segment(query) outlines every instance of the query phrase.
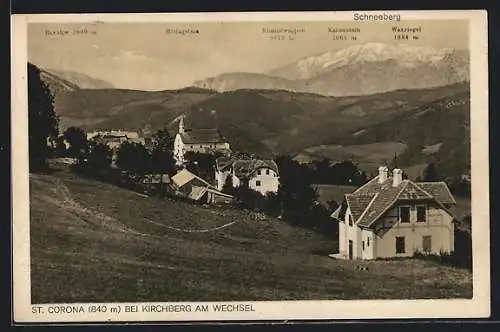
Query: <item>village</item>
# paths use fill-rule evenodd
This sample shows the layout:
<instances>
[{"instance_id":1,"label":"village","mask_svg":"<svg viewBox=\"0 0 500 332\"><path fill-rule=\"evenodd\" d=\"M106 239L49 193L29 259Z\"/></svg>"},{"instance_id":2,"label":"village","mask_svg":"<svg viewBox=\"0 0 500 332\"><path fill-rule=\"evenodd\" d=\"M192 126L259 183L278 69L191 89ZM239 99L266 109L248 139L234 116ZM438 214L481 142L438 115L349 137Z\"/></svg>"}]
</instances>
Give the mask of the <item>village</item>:
<instances>
[{"instance_id":1,"label":"village","mask_svg":"<svg viewBox=\"0 0 500 332\"><path fill-rule=\"evenodd\" d=\"M106 145L111 153L111 168L116 169L132 183L131 187L145 195L156 195L172 197L207 206L214 205L234 206L253 210L279 218L300 219L319 218L314 221L307 221L322 232L331 232L338 242L338 251L328 254L333 259L354 259L369 260L396 257L413 257L417 255L449 255L455 251L455 227L456 219L452 211L456 201L446 183L442 181L412 181L398 168L389 169L386 165L380 165L378 172L372 179L364 178L355 182L357 186L329 206L321 208L313 194L309 194L307 203L295 201L289 210L283 211L286 199L282 190L285 180L300 183L300 173L280 174L280 168L275 160L259 158L245 153L232 151L230 142L216 128L200 129L185 128L184 115L178 119L178 129L174 139L169 140L170 147L159 147L171 155L173 164L155 173L140 171L138 166L127 166L123 146L153 149L154 142L149 138L140 137L138 132L118 130L95 131L86 133L86 139L97 144ZM63 142L69 152L75 143L67 136ZM138 155L131 155L127 158L137 161ZM77 163L76 159L66 158L68 163ZM305 212L314 209L321 212L315 214ZM352 183L353 178L349 178L347 182Z\"/></svg>"},{"instance_id":2,"label":"village","mask_svg":"<svg viewBox=\"0 0 500 332\"><path fill-rule=\"evenodd\" d=\"M409 139L406 144L384 140L371 141L373 146L387 150L396 145L400 152L374 158L370 168L355 154L334 154L313 159L303 158L310 146L323 148L312 141L301 147L266 150L267 138L259 134L262 124L252 123L255 92L237 92L237 105L232 95L209 92L154 92L155 103L169 100L182 108L171 108L156 121L149 117L156 113L156 106L145 116L149 100L138 102L133 91L129 101L119 100L110 108L109 96L125 92L110 90L81 90L84 112L106 113L126 105L133 106L136 118L102 119L93 124L57 114L37 68L29 65L31 98L47 102L29 105L31 123L47 123L47 126L30 126L29 151L31 286L33 303L74 303L108 301L227 301L472 298L472 257L470 195L470 177L459 177L469 169L460 163L450 176L450 164L437 163L434 155L424 155L417 170L410 170L416 162L409 160L416 151L439 147L447 155L451 142L431 141L423 147ZM267 97L262 99L261 114L271 114L269 122L278 121L273 108L279 104L284 115L293 105L269 103ZM60 104L67 97L72 104L78 100L72 94L62 93L57 96ZM287 143L288 133L299 125L293 122L282 135L282 143ZM237 117L237 123L224 117L229 114ZM93 108L93 102L105 102L102 107ZM341 138L331 138L327 143L337 144ZM383 133L388 129L385 125L374 133ZM244 132L248 128L255 130L254 136ZM210 106L197 98L209 98ZM333 129L326 123L324 135ZM183 104L180 94L192 104Z\"/></svg>"}]
</instances>

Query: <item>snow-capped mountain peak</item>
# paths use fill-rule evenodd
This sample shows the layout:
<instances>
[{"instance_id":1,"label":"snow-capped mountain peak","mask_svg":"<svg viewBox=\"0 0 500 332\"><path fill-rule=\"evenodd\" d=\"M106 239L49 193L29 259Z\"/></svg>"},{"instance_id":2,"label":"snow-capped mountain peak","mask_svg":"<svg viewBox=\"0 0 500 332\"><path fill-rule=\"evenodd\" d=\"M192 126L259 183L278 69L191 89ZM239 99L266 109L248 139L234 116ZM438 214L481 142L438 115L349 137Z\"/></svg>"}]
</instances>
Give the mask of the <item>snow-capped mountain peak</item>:
<instances>
[{"instance_id":1,"label":"snow-capped mountain peak","mask_svg":"<svg viewBox=\"0 0 500 332\"><path fill-rule=\"evenodd\" d=\"M403 44L369 43L353 45L348 47L306 57L282 67L272 70L266 74L235 73L225 74L194 83L198 86L219 91L226 91L240 89L277 89L339 96L373 94L398 89L416 89L429 88L462 82L469 80L469 71L468 52L451 48L436 48Z\"/></svg>"},{"instance_id":2,"label":"snow-capped mountain peak","mask_svg":"<svg viewBox=\"0 0 500 332\"><path fill-rule=\"evenodd\" d=\"M444 48L438 49L429 47L417 46L405 44L389 44L383 43L371 42L369 43L353 45L339 50L334 50L321 54L307 57L285 66L272 70L269 74L289 79L307 79L342 66L353 64L358 64L368 62L381 62L391 60L397 61L406 67L412 67L416 66L420 63L435 63L443 60L446 55L451 53L455 50L451 48Z\"/></svg>"}]
</instances>

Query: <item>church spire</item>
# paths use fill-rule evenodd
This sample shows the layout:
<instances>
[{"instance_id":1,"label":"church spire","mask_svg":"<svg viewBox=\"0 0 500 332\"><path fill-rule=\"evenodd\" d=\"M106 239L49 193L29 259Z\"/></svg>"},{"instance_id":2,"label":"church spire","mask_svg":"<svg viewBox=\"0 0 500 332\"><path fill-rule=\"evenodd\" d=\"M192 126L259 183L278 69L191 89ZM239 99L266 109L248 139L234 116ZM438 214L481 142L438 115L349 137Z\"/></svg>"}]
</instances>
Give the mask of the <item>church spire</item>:
<instances>
[{"instance_id":1,"label":"church spire","mask_svg":"<svg viewBox=\"0 0 500 332\"><path fill-rule=\"evenodd\" d=\"M184 115L181 115L181 117L179 123L179 131L177 131L181 134L184 133Z\"/></svg>"}]
</instances>

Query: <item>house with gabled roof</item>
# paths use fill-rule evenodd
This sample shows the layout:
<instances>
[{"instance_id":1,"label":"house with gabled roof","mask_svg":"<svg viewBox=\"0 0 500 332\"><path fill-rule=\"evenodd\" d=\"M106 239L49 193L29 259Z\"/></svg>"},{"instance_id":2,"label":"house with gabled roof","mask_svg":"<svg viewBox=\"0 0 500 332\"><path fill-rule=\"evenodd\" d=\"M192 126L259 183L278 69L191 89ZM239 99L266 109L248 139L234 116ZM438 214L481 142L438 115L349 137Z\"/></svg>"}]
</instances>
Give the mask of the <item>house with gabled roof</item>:
<instances>
[{"instance_id":1,"label":"house with gabled roof","mask_svg":"<svg viewBox=\"0 0 500 332\"><path fill-rule=\"evenodd\" d=\"M195 174L186 169L183 169L171 178L171 187L178 196L181 196L191 200L209 204L214 203L232 203L233 196L220 191L214 186Z\"/></svg>"},{"instance_id":2,"label":"house with gabled roof","mask_svg":"<svg viewBox=\"0 0 500 332\"><path fill-rule=\"evenodd\" d=\"M240 186L244 182L248 183L249 188L265 195L269 192L277 193L279 186L279 171L276 162L272 160L265 160L254 158L245 158L241 156L233 156L229 157L220 157L216 159L215 170L215 179L217 187L221 191L229 177L231 178L233 187L235 188Z\"/></svg>"},{"instance_id":3,"label":"house with gabled roof","mask_svg":"<svg viewBox=\"0 0 500 332\"><path fill-rule=\"evenodd\" d=\"M186 129L184 126L184 116L181 116L179 122L179 128L174 140L174 155L177 165L183 165L185 161L185 156L186 152L212 153L219 152L223 154L228 154L231 152L229 143L227 141L216 128L194 129Z\"/></svg>"},{"instance_id":4,"label":"house with gabled roof","mask_svg":"<svg viewBox=\"0 0 500 332\"><path fill-rule=\"evenodd\" d=\"M424 253L452 252L454 248L454 217L449 209L457 203L445 182L414 182L404 178L400 169L394 169L390 175L387 167L381 166L378 175L352 193L346 194L343 201L331 217L339 223L339 253L335 256L345 259L370 259L394 257L406 257L411 256L417 251Z\"/></svg>"}]
</instances>

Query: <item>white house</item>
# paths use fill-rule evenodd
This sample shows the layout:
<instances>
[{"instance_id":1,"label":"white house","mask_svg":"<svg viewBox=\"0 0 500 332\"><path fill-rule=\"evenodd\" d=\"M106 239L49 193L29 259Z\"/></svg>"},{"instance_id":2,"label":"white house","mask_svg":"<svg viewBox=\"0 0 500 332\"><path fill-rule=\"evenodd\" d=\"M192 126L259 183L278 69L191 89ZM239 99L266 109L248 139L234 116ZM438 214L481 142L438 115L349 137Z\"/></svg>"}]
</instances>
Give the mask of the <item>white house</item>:
<instances>
[{"instance_id":1,"label":"white house","mask_svg":"<svg viewBox=\"0 0 500 332\"><path fill-rule=\"evenodd\" d=\"M230 145L222 136L217 129L197 129L189 130L184 128L184 124L183 117L181 117L179 123L179 128L174 141L174 155L177 165L182 165L185 161L184 157L186 152L190 151L194 152L209 153L218 151L224 154L230 153Z\"/></svg>"},{"instance_id":2,"label":"white house","mask_svg":"<svg viewBox=\"0 0 500 332\"><path fill-rule=\"evenodd\" d=\"M454 250L454 218L449 210L456 202L448 188L444 182L415 182L403 179L401 169L394 169L391 175L386 167L380 167L378 176L374 178L352 193L345 195L345 199L336 211L332 214L332 218L339 222L339 252L338 257L346 259L368 259L411 256L417 251L428 253L450 252Z\"/></svg>"},{"instance_id":3,"label":"white house","mask_svg":"<svg viewBox=\"0 0 500 332\"><path fill-rule=\"evenodd\" d=\"M272 160L246 159L241 159L230 157L221 157L216 159L215 172L215 179L218 190L221 190L230 176L234 187L239 187L244 181L248 181L249 188L259 192L265 196L268 192L277 192L279 187L279 173L277 164Z\"/></svg>"}]
</instances>

